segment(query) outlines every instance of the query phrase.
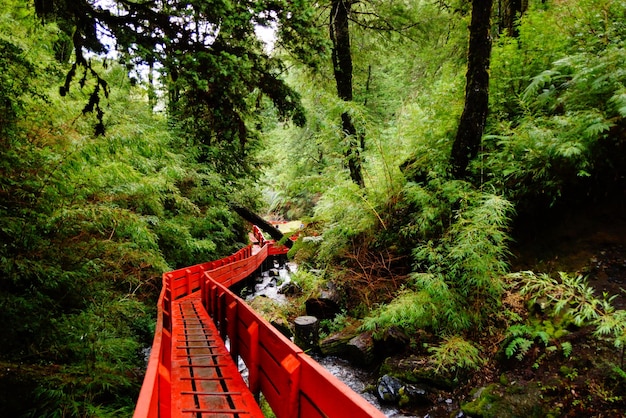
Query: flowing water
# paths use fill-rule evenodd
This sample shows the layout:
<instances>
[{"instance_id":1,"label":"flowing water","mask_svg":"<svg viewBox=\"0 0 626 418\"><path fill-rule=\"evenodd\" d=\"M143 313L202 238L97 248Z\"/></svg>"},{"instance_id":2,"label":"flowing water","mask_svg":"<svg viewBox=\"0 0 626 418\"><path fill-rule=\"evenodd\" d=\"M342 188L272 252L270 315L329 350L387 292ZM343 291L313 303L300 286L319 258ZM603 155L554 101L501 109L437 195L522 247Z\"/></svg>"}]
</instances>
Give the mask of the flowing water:
<instances>
[{"instance_id":1,"label":"flowing water","mask_svg":"<svg viewBox=\"0 0 626 418\"><path fill-rule=\"evenodd\" d=\"M382 412L388 417L399 418L412 416L400 414L396 407L381 405L377 397L372 393L366 389L376 384L376 377L370 372L357 368L351 366L348 361L334 357L324 357L317 355L313 355L314 359L336 377L357 393L361 394L364 398ZM267 297L279 303L288 303L288 299L284 295L280 293L280 289L289 284L291 280L291 274L296 271L297 267L294 263L287 263L283 265L275 263L274 268L263 272L261 276L255 279L256 283L254 287L254 291L249 293L246 297L246 301L250 301L258 296ZM245 366L241 361L240 368L245 378L246 373Z\"/></svg>"},{"instance_id":2,"label":"flowing water","mask_svg":"<svg viewBox=\"0 0 626 418\"><path fill-rule=\"evenodd\" d=\"M371 372L354 367L346 360L331 356L325 357L314 353L312 357L332 374L390 418L447 418L459 408L458 401L447 398L441 398L433 405L421 408L416 415L405 415L394 405L387 405L381 402L370 389L376 385L377 376ZM279 303L289 303L288 297L280 293L280 289L289 284L291 280L291 274L296 271L297 265L293 263L287 263L283 265L275 263L272 269L263 272L261 276L257 278L253 290L249 290L245 300L250 301L258 296L268 297ZM241 361L239 369L245 369L245 365ZM244 378L248 370L243 370ZM456 416L465 416L461 414Z\"/></svg>"}]
</instances>

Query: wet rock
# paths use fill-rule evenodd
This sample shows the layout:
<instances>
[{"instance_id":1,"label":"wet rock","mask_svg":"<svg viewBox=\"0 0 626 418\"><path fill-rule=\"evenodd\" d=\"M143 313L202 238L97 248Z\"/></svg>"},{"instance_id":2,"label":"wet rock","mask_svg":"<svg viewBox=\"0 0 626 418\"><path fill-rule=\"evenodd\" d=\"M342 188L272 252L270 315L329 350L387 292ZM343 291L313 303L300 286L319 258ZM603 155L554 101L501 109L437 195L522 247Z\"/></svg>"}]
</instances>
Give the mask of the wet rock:
<instances>
[{"instance_id":1,"label":"wet rock","mask_svg":"<svg viewBox=\"0 0 626 418\"><path fill-rule=\"evenodd\" d=\"M286 296L297 296L301 294L302 294L302 289L297 283L293 282L286 282L277 292Z\"/></svg>"},{"instance_id":2,"label":"wet rock","mask_svg":"<svg viewBox=\"0 0 626 418\"><path fill-rule=\"evenodd\" d=\"M424 388L414 385L406 383L399 379L389 375L384 375L379 379L376 390L377 397L382 401L387 403L398 404L399 406L420 405L426 405L432 403L428 397L428 391Z\"/></svg>"},{"instance_id":3,"label":"wet rock","mask_svg":"<svg viewBox=\"0 0 626 418\"><path fill-rule=\"evenodd\" d=\"M330 299L324 298L312 298L305 301L306 314L310 316L314 316L320 319L333 319L336 315L340 313L340 308L338 304L334 301Z\"/></svg>"},{"instance_id":4,"label":"wet rock","mask_svg":"<svg viewBox=\"0 0 626 418\"><path fill-rule=\"evenodd\" d=\"M361 367L365 367L373 364L375 360L374 346L374 342L371 331L357 335L348 341L347 346L347 350L348 358L352 364Z\"/></svg>"},{"instance_id":5,"label":"wet rock","mask_svg":"<svg viewBox=\"0 0 626 418\"><path fill-rule=\"evenodd\" d=\"M290 327L288 322L283 318L278 318L272 321L271 320L271 325L276 328L279 332L288 338L292 338L293 334Z\"/></svg>"},{"instance_id":6,"label":"wet rock","mask_svg":"<svg viewBox=\"0 0 626 418\"><path fill-rule=\"evenodd\" d=\"M542 417L547 415L548 411L543 409L542 402L542 394L541 390L537 384L520 385L518 388L506 387L497 384L493 384L488 386L477 389L474 394L471 401L463 404L461 409L466 414L474 417L493 418Z\"/></svg>"},{"instance_id":7,"label":"wet rock","mask_svg":"<svg viewBox=\"0 0 626 418\"><path fill-rule=\"evenodd\" d=\"M335 284L331 282L326 283L326 288L321 290L319 297L322 299L329 300L339 305L341 298L341 296Z\"/></svg>"},{"instance_id":8,"label":"wet rock","mask_svg":"<svg viewBox=\"0 0 626 418\"><path fill-rule=\"evenodd\" d=\"M381 374L390 374L410 382L422 385L432 389L439 389L449 391L455 389L455 383L447 378L436 374L428 366L428 362L426 358L414 355L404 356L399 356L386 358L381 366Z\"/></svg>"},{"instance_id":9,"label":"wet rock","mask_svg":"<svg viewBox=\"0 0 626 418\"><path fill-rule=\"evenodd\" d=\"M342 330L327 337L320 342L320 350L323 355L328 356L335 356L345 358L347 359L348 349L347 345L352 339L358 335L358 331L357 327L350 326Z\"/></svg>"},{"instance_id":10,"label":"wet rock","mask_svg":"<svg viewBox=\"0 0 626 418\"><path fill-rule=\"evenodd\" d=\"M268 271L269 276L272 277L278 277L280 274L278 269L274 268Z\"/></svg>"},{"instance_id":11,"label":"wet rock","mask_svg":"<svg viewBox=\"0 0 626 418\"><path fill-rule=\"evenodd\" d=\"M375 346L377 354L381 357L384 358L404 351L410 342L410 337L396 327L391 327L385 331L381 336L375 340Z\"/></svg>"}]
</instances>

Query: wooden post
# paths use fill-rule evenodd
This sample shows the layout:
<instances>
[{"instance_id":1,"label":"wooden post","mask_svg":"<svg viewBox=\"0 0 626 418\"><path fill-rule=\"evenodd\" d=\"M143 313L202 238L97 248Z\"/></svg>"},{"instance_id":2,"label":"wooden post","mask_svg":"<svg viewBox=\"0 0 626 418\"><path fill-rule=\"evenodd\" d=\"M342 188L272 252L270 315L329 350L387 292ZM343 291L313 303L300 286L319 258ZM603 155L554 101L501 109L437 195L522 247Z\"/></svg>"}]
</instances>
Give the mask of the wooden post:
<instances>
[{"instance_id":1,"label":"wooden post","mask_svg":"<svg viewBox=\"0 0 626 418\"><path fill-rule=\"evenodd\" d=\"M294 342L300 347L305 350L317 348L318 347L319 333L319 322L317 318L313 316L299 316L294 321L295 327L294 338Z\"/></svg>"},{"instance_id":2,"label":"wooden post","mask_svg":"<svg viewBox=\"0 0 626 418\"><path fill-rule=\"evenodd\" d=\"M249 364L247 364L249 374L248 378L249 388L255 398L258 401L261 388L260 386L259 365L259 326L257 322L253 322L248 326L247 331L250 337L250 344L249 348L250 352L249 358L250 357Z\"/></svg>"},{"instance_id":3,"label":"wooden post","mask_svg":"<svg viewBox=\"0 0 626 418\"><path fill-rule=\"evenodd\" d=\"M238 345L239 339L237 333L237 320L238 322L237 313L237 301L233 301L228 304L227 309L226 315L227 321L227 334L230 341L230 353L231 355L236 365L238 361L239 349Z\"/></svg>"}]
</instances>

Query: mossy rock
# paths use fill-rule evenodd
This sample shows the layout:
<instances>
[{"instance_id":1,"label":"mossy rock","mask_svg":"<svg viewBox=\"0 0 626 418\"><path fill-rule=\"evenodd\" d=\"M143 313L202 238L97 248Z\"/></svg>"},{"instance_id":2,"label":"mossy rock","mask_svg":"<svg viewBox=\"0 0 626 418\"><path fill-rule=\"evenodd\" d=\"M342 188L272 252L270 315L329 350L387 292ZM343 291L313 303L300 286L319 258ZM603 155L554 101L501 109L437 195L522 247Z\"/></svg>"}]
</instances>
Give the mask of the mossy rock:
<instances>
[{"instance_id":1,"label":"mossy rock","mask_svg":"<svg viewBox=\"0 0 626 418\"><path fill-rule=\"evenodd\" d=\"M461 409L465 414L474 418L544 418L550 415L542 403L540 388L535 384L521 385L513 390L509 387L505 387L499 384L493 384L476 390L471 401L463 404Z\"/></svg>"},{"instance_id":2,"label":"mossy rock","mask_svg":"<svg viewBox=\"0 0 626 418\"><path fill-rule=\"evenodd\" d=\"M429 365L427 357L411 355L407 357L390 357L386 358L380 368L379 375L387 374L409 383L416 384L424 384L433 388L445 390L452 390L457 386L454 381L444 376L437 374Z\"/></svg>"}]
</instances>

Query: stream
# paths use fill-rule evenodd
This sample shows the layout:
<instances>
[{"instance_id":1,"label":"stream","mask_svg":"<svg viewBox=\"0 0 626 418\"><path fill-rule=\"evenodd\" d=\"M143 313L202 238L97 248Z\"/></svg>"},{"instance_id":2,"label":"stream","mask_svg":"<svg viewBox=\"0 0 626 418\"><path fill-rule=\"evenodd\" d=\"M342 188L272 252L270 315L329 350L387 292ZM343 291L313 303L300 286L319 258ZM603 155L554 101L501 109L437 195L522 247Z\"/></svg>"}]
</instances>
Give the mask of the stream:
<instances>
[{"instance_id":1,"label":"stream","mask_svg":"<svg viewBox=\"0 0 626 418\"><path fill-rule=\"evenodd\" d=\"M383 413L390 418L449 418L454 412L459 410L459 404L457 400L441 397L432 405L419 408L415 415L404 415L397 406L381 403L374 393L368 389L374 387L377 383L377 377L374 373L353 366L346 360L331 356L324 356L317 354L312 354L313 358L333 375L344 383ZM288 298L280 292L281 288L288 285L291 280L291 273L297 271L297 264L289 262L283 265L275 262L273 268L263 272L261 276L255 279L254 289L249 289L245 298L248 303L257 296L267 297L281 304L289 303ZM455 417L466 417L462 412L458 412ZM241 361L240 370L245 368L245 364ZM247 370L243 370L244 379Z\"/></svg>"},{"instance_id":2,"label":"stream","mask_svg":"<svg viewBox=\"0 0 626 418\"><path fill-rule=\"evenodd\" d=\"M315 354L311 356L333 375L340 380L390 418L403 418L416 417L413 415L405 415L399 412L397 408L393 406L382 405L374 394L365 389L376 384L376 376L369 372L358 368L352 367L347 360L334 357L326 357ZM287 263L283 265L275 263L274 268L263 272L261 277L257 277L253 293L249 293L245 298L248 303L257 296L267 297L281 304L288 303L287 297L280 293L280 289L288 284L291 280L291 273L296 271L297 267L294 263ZM245 368L245 364L240 363L240 369ZM245 369L243 372L245 379Z\"/></svg>"}]
</instances>

